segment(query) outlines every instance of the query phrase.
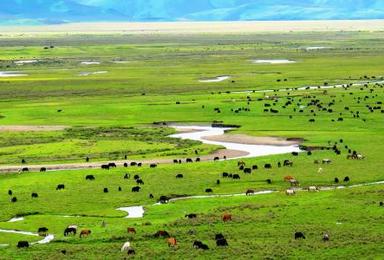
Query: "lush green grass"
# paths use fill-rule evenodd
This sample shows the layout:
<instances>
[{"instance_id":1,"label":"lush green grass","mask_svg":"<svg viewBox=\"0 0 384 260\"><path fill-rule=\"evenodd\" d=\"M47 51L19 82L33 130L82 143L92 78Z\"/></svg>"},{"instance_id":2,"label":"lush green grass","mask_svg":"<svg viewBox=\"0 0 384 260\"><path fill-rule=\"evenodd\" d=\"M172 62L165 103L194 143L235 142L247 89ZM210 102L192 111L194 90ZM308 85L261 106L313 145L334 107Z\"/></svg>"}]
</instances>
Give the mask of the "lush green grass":
<instances>
[{"instance_id":1,"label":"lush green grass","mask_svg":"<svg viewBox=\"0 0 384 260\"><path fill-rule=\"evenodd\" d=\"M136 221L104 217L66 218L48 215L27 217L25 222L7 226L7 228L33 229L37 226L49 224L49 229L57 235L57 240L51 244L32 247L27 250L17 250L13 247L3 251L2 257L18 257L22 258L37 257L51 258L62 257L60 250L66 249L70 259L95 258L112 259L125 257L119 250L125 241L130 240L135 248L139 258L176 258L181 259L197 257L202 259L211 258L228 258L236 254L240 259L257 258L318 258L322 259L337 258L381 258L384 253L379 245L383 239L382 210L376 202L381 198L382 189L374 187L316 193L303 193L293 197L286 197L283 193L250 197L241 197L226 199L212 199L181 201L168 205L147 207L148 212L144 221ZM66 238L62 236L62 228L71 223L78 223L83 227L91 228L95 234L84 240L77 238ZM150 237L159 229L165 229L179 239L179 246L177 250L169 249L164 240ZM215 233L224 233L230 245L228 249L215 248L214 237ZM200 252L192 248L192 242L197 239L204 241L212 249L206 252ZM223 212L231 212L235 218L232 222L224 224L220 219ZM297 231L303 231L308 239L302 241L294 241L293 234ZM184 214L194 212L199 214L198 219L193 221L184 219ZM133 226L139 231L135 236L125 234L127 226ZM332 241L325 243L321 241L323 232L329 232ZM100 226L103 219L108 224L104 229ZM195 235L188 235L189 230L193 230Z\"/></svg>"},{"instance_id":2,"label":"lush green grass","mask_svg":"<svg viewBox=\"0 0 384 260\"><path fill-rule=\"evenodd\" d=\"M90 37L86 43L76 37L65 39L59 37L55 40L61 42L55 49L45 50L41 46L20 46L23 40L12 39L14 47L3 47L0 56L3 68L7 70L23 70L31 76L11 79L3 78L0 82L2 86L0 93L1 97L34 97L49 96L126 94L133 95L144 93L158 93L162 94L190 92L200 92L222 90L265 88L278 88L282 86L298 86L312 84L321 84L325 81L332 82L343 82L347 80L358 80L362 75L382 76L382 32L362 33L328 34L322 40L320 34L303 33L280 35L271 34L267 35L232 36L210 35L191 38L186 42L171 35L161 42L154 42L149 39L127 39L116 42L112 36L109 42L100 42L98 37ZM198 82L199 78L221 75L231 74L237 83L224 82L217 84L203 84ZM272 66L252 64L251 59L274 59L272 58L297 60L297 64L289 64ZM28 59L41 59L39 64L19 66L13 64L11 60ZM308 46L329 46L335 49L317 51L306 51L299 48ZM78 73L86 71L107 71L109 73L79 78ZM100 65L86 66L78 64L86 60L101 61ZM114 64L114 60L130 61L126 64ZM277 83L276 79L289 79L284 83Z\"/></svg>"},{"instance_id":3,"label":"lush green grass","mask_svg":"<svg viewBox=\"0 0 384 260\"><path fill-rule=\"evenodd\" d=\"M126 155L135 159L192 157L196 149L202 154L208 154L218 148L191 141L184 141L168 138L175 130L165 127L153 127L152 122L163 121L192 123L209 123L213 121L242 125L234 133L267 136L302 137L305 145L330 146L337 142L342 154L337 156L332 150L319 150L310 155L278 155L243 160L250 166L256 164L260 169L247 176L240 172L235 161L211 162L175 165L160 164L157 169L129 167L103 171L99 169L0 175L0 228L34 231L45 225L57 238L49 245L38 245L26 250L15 249L19 240L37 241L36 237L0 233L0 244L11 244L6 248L0 248L0 259L43 259L63 258L61 250L66 249L68 259L117 259L127 257L119 251L124 241L131 240L139 258L148 259L224 259L277 258L340 259L383 258L383 208L378 206L383 194L382 185L311 193L303 192L288 198L283 192L290 186L282 180L287 175L295 176L304 188L311 185L332 186L334 178L351 177L350 185L383 180L383 155L384 129L382 108L370 112L366 106L382 106L384 91L380 84L339 89L260 93L235 93L234 90L273 89L330 83L348 83L365 80L378 81L383 77L383 32L339 33L305 33L251 35L151 36L60 36L27 38L0 38L0 70L22 70L31 76L20 78L0 78L0 125L62 125L70 127L63 131L40 132L0 132L0 164L19 164L22 158L32 164L83 161L87 155L94 161L122 159ZM247 189L279 191L272 194L259 196L184 200L158 206L153 205L161 195L203 195L206 188L212 188L215 194L229 194L244 193ZM77 237L63 237L64 228L71 223L94 231L89 238L81 240ZM136 220L124 219L125 214L115 208L142 204L146 210L145 218ZM170 249L164 240L148 236L161 229L166 229L180 241L178 249ZM249 60L258 59L293 59L298 63L281 65L254 65ZM140 175L145 183L140 193L131 193L135 181L122 179L126 172ZM199 78L231 75L235 82L199 83ZM214 233L224 233L230 245L227 249L217 248L214 243ZM191 247L195 238L209 244L211 250L202 253ZM366 158L360 161L347 160L348 149L344 145L363 154ZM39 59L39 64L16 66L11 60ZM223 171L241 174L241 180L224 179L220 176ZM326 107L331 103L332 113L320 110L310 102L317 99ZM233 213L234 222L223 224L220 219L224 212ZM277 168L277 161L294 160L293 168ZM331 46L328 50L306 51L298 48L308 46ZM294 242L294 231L303 231L308 239ZM79 72L109 71L105 74L80 77ZM16 215L27 215L24 221L12 223L5 222ZM139 231L135 237L125 234L127 226L133 226ZM332 159L331 165L314 165L313 160ZM200 216L194 221L183 219L186 213L196 213ZM100 65L84 66L79 63L88 60L101 61ZM279 111L278 115L264 111L266 103ZM19 202L11 203L7 192L11 188ZM330 232L331 242L321 242L322 232ZM95 182L84 181L87 174L94 174ZM65 191L55 191L57 184L66 184ZM237 108L250 108L249 112L234 113ZM273 170L263 169L264 163L273 163ZM31 192L39 192L39 199L31 199ZM46 44L56 45L55 49L43 50ZM177 173L184 173L184 179L176 180ZM278 95L276 102L264 96ZM351 111L361 113L355 119ZM117 59L130 62L116 64ZM109 194L103 193L103 188L109 188ZM190 230L196 231L194 235L187 235ZM271 179L273 184L267 184L265 179ZM293 97L292 105L285 104ZM155 199L147 197L151 192ZM100 225L104 219L106 227ZM220 114L213 109L220 108Z\"/></svg>"},{"instance_id":4,"label":"lush green grass","mask_svg":"<svg viewBox=\"0 0 384 260\"><path fill-rule=\"evenodd\" d=\"M82 161L86 155L96 160L121 159L126 154L134 158L165 157L186 157L193 154L194 149L200 149L202 155L216 148L200 146L193 142L177 142L167 137L173 130L165 128L149 128L150 123L158 121L208 122L218 120L243 126L237 131L254 135L269 135L306 138L306 144L325 145L328 140L337 141L342 138L351 147L364 153L377 147L370 145L376 143L383 130L383 115L379 109L372 113L365 106L377 106L377 102L382 100L384 90L371 84L370 88L353 87L349 90L328 90L328 95L322 95L323 90L303 91L297 92L294 104L298 103L305 106L311 101L306 95L313 95L326 105L334 100L333 113L318 110L315 106L306 107L301 113L299 108L294 112L295 105L288 106L284 109L280 108L289 100L286 92L281 92L281 97L275 107L280 114L263 113L265 104L273 104L273 101L257 101L264 96L260 93L244 94L188 95L172 96L130 97L76 98L56 101L54 107L47 109L46 102L50 102L51 98L26 103L17 101L12 102L13 106L3 106L0 111L5 117L0 119L3 124L18 125L55 125L107 127L103 136L90 133L84 130L77 132L57 132L31 135L36 141L32 143L28 134L4 134L0 160L4 164L14 164L25 158L31 163L66 161ZM230 110L243 107L250 108L250 112L235 113ZM354 118L349 111L360 112L360 118ZM340 117L339 113L343 113L344 122L332 122ZM135 128L118 130L122 126L136 126ZM221 115L213 111L216 106L222 110ZM316 123L309 123L309 118L316 118ZM317 117L312 116L311 110L315 110ZM251 100L248 105L246 96L250 96ZM61 113L55 112L58 108L63 109ZM108 132L118 132L115 136ZM362 150L363 146L370 148ZM375 90L371 95L370 89ZM177 106L176 101L182 102ZM366 95L369 99L363 100ZM345 110L346 105L350 110ZM358 98L362 99L358 104ZM380 154L375 153L379 158Z\"/></svg>"},{"instance_id":5,"label":"lush green grass","mask_svg":"<svg viewBox=\"0 0 384 260\"><path fill-rule=\"evenodd\" d=\"M1 139L2 143L0 163L5 164L19 164L23 160L30 164L67 162L83 162L87 156L91 161L114 160L122 160L127 156L131 159L136 159L194 155L197 149L201 155L210 153L220 147L210 146L187 140L181 141L167 137L175 131L169 128L154 128L148 127L126 128L116 127L82 128L69 128L62 131L40 132L4 132Z\"/></svg>"}]
</instances>

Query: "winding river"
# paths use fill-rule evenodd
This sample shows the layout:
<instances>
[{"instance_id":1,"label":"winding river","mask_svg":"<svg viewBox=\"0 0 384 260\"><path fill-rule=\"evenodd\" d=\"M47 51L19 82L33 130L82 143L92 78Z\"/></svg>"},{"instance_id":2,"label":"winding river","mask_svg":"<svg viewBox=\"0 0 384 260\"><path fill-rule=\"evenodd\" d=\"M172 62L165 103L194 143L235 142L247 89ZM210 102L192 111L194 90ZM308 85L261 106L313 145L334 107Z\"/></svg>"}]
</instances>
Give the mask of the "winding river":
<instances>
[{"instance_id":1,"label":"winding river","mask_svg":"<svg viewBox=\"0 0 384 260\"><path fill-rule=\"evenodd\" d=\"M185 200L196 199L225 198L232 197L247 196L247 193L235 193L233 194L225 194L203 195L189 196L170 199L168 202L172 202ZM359 187L379 185L383 185L384 181L378 181L376 182L365 183L346 186L342 185L336 186L324 186L318 187L318 191L326 191L342 189L350 189ZM145 213L144 206L134 206L130 207L119 208L115 210L124 211L128 214L125 218L132 218L130 219L139 218L143 218ZM272 190L264 190L260 191L257 191L250 196L266 195L267 194L277 193L280 191ZM295 191L308 192L307 188L295 188ZM153 205L165 205L158 202Z\"/></svg>"},{"instance_id":2,"label":"winding river","mask_svg":"<svg viewBox=\"0 0 384 260\"><path fill-rule=\"evenodd\" d=\"M243 156L230 159L249 158L254 157L289 153L301 151L298 145L264 145L244 144L232 142L218 141L212 141L205 139L208 137L224 135L226 131L233 129L231 128L226 128L206 126L190 125L173 125L173 127L180 132L170 136L174 138L187 139L204 142L206 144L222 146L229 150L234 150L244 152ZM130 207L122 207L115 210L127 212L126 219L136 219L143 218L145 211L144 206L132 206ZM190 196L171 199L170 202L191 199L225 198L239 196L246 196L246 193L237 193L235 194L200 195L194 196ZM339 186L319 187L320 191L359 187L373 185L380 185L384 184L384 180L376 182L346 186ZM25 231L0 229L0 233L9 233L33 236L40 236L36 233ZM50 234L41 240L30 244L32 245L37 244L44 244L49 243L55 239L54 235ZM253 195L261 195L275 193L279 191L267 190L255 192ZM25 218L12 218L9 222L23 221ZM6 244L0 244L0 247L4 247L9 246ZM297 191L305 191L305 189L298 188ZM158 203L154 205L160 205Z\"/></svg>"},{"instance_id":3,"label":"winding river","mask_svg":"<svg viewBox=\"0 0 384 260\"><path fill-rule=\"evenodd\" d=\"M212 141L205 139L206 137L219 136L224 135L226 131L233 129L231 128L225 128L206 126L199 126L193 125L189 126L177 125L173 125L174 128L183 133L178 133L170 136L176 138L193 140L212 145L222 146L229 150L232 150L245 152L245 155L237 157L231 158L232 159L248 158L280 154L285 154L293 152L301 152L301 151L298 145L288 145L284 146L278 145L265 145L245 144L232 142L216 141Z\"/></svg>"},{"instance_id":4,"label":"winding river","mask_svg":"<svg viewBox=\"0 0 384 260\"><path fill-rule=\"evenodd\" d=\"M169 125L180 132L172 135L169 137L176 138L194 140L207 144L220 146L227 149L221 152L226 155L227 159L235 159L248 158L281 154L287 154L293 152L301 152L298 145L281 145L247 144L225 141L225 132L234 128L227 128L196 125ZM75 163L52 165L24 165L31 171L38 171L44 166L48 171L71 170L98 168L104 163L100 162L95 162L93 163ZM161 159L157 160L149 159L141 161L143 164L158 163L164 163L166 164L173 163L173 159ZM0 172L16 172L20 170L20 166L0 166ZM205 139L213 136L223 136L222 140L218 141L212 141ZM202 156L201 160L204 161L212 160L215 155ZM121 166L128 161L125 160L123 161L115 161L116 165Z\"/></svg>"}]
</instances>

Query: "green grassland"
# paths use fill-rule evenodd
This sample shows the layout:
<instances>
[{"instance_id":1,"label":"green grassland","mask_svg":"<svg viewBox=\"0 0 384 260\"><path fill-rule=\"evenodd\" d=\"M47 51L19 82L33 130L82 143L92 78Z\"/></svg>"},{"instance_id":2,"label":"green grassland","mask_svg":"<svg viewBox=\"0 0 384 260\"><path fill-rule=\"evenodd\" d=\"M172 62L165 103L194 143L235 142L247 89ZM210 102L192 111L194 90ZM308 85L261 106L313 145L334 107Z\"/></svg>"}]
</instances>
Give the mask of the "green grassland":
<instances>
[{"instance_id":1,"label":"green grassland","mask_svg":"<svg viewBox=\"0 0 384 260\"><path fill-rule=\"evenodd\" d=\"M100 40L100 36L89 36L80 41L77 37L58 37L54 40L55 48L46 50L42 48L50 41L42 39L32 39L30 43L5 38L1 40L9 45L4 46L0 55L2 61L0 65L8 70L21 70L30 74L29 78L1 79L1 84L9 87L1 88L0 96L16 96L31 97L74 95L105 95L149 93L162 94L224 90L267 88L280 88L282 84L290 86L321 84L325 81L334 82L349 80L356 80L367 74L371 76L382 74L382 43L383 36L382 32L370 33L361 33L337 33L324 35L307 33L277 34L240 36L234 35L212 35L188 37L164 36L160 39L154 37L147 39L137 36L126 37L122 36L111 37L108 42ZM251 59L272 59L274 58L298 60L296 64L275 66L253 65ZM200 84L198 78L231 74L236 81L236 85L225 81L219 84ZM12 61L21 59L40 59L40 63L31 65L17 66ZM86 71L108 71L108 74L79 77L79 73ZM333 49L317 51L307 51L301 48L309 46L325 46ZM80 61L98 61L102 64L88 66L80 65ZM277 78L288 79L286 83L276 83ZM126 64L114 64L116 60L128 61Z\"/></svg>"},{"instance_id":2,"label":"green grassland","mask_svg":"<svg viewBox=\"0 0 384 260\"><path fill-rule=\"evenodd\" d=\"M92 161L103 161L124 159L127 155L130 159L161 158L166 158L176 155L191 156L196 149L202 155L211 153L221 147L214 147L187 140L181 141L167 137L175 131L169 128L156 128L142 127L138 128L130 127L106 127L86 128L71 128L61 131L37 132L17 132L5 131L2 137L2 147L1 152L2 164L20 164L21 160L25 160L28 163L45 163L50 164L55 163L76 162L85 161L86 156Z\"/></svg>"},{"instance_id":3,"label":"green grassland","mask_svg":"<svg viewBox=\"0 0 384 260\"><path fill-rule=\"evenodd\" d=\"M30 164L82 162L87 155L93 161L122 160L126 154L132 160L193 157L197 149L202 156L221 148L196 142L169 138L174 132L172 128L155 126L153 122L209 123L216 121L242 126L231 132L259 136L275 136L304 138L304 145L329 147L337 142L342 154L337 156L332 150L315 150L311 156L303 153L296 157L289 154L246 159L247 166L257 164L260 168L248 176L240 172L235 161L206 162L176 165L161 164L155 169L140 167L119 168L108 171L96 169L0 175L0 229L13 229L36 232L39 227L47 226L56 239L47 245L35 245L28 249L16 249L19 240L37 241L38 237L0 233L0 244L10 244L0 248L0 259L125 259L127 255L119 251L123 243L130 239L139 259L229 259L235 257L241 259L383 259L384 208L379 206L384 194L383 185L375 185L309 193L303 191L290 198L283 193L290 186L283 181L284 176L294 175L304 188L312 185L335 186L334 178L350 177L349 185L383 181L384 107L371 112L367 107L380 107L384 97L383 78L384 32L336 32L239 35L192 35L188 36L150 35L34 36L0 37L0 71L23 71L28 77L0 78L0 125L61 125L69 127L63 130L42 132L0 131L0 165L19 165L23 158ZM205 188L212 188L215 194L243 194L247 189L276 191L276 193L255 196L181 200L165 205L154 205L160 196L205 195ZM311 90L241 93L236 91L278 89L329 84L346 84L369 81L365 86ZM91 229L93 234L85 239L63 236L63 231L70 223ZM125 219L126 213L115 208L142 204L146 211L143 219ZM177 249L169 248L164 239L155 239L151 235L163 229L168 231L180 241ZM139 193L130 192L136 182L123 179L124 173L139 174L145 183ZM252 59L291 59L295 64L267 65L252 64ZM216 233L226 234L229 248L217 248L214 239ZM200 83L199 79L219 76L230 75L230 80L214 83ZM347 160L348 149L344 145L366 156L365 160ZM193 240L201 240L209 245L210 250L203 252L192 248ZM242 180L222 179L221 172L239 173ZM19 66L13 62L21 59L38 59L38 63ZM286 159L294 161L294 167L277 168L277 163ZM333 112L320 110L310 102L316 98ZM220 219L224 212L232 213L234 220L224 224ZM308 239L295 242L293 233L303 231ZM332 159L331 165L314 165L313 160ZM306 51L303 47L324 46L331 49ZM78 76L82 72L108 71L104 74ZM26 216L24 221L7 223L14 216ZM131 226L137 229L137 235L127 235L126 228ZM10 203L9 189L13 191L19 202ZM184 214L197 213L197 220L186 220ZM330 233L331 241L324 243L321 239L324 232ZM266 104L278 110L277 114L264 111ZM81 61L99 61L100 65L81 65ZM94 182L85 181L85 176L91 174L97 178ZM263 169L264 163L273 163L273 170ZM66 190L56 191L57 184L66 184ZM31 199L31 192L39 192L39 198ZM175 179L177 173L184 173L184 179ZM233 112L239 108L249 108L250 111ZM110 193L103 193L103 188L109 188ZM265 179L271 179L273 184L267 184ZM56 48L43 49L51 44ZM65 248L67 255L60 253Z\"/></svg>"}]
</instances>

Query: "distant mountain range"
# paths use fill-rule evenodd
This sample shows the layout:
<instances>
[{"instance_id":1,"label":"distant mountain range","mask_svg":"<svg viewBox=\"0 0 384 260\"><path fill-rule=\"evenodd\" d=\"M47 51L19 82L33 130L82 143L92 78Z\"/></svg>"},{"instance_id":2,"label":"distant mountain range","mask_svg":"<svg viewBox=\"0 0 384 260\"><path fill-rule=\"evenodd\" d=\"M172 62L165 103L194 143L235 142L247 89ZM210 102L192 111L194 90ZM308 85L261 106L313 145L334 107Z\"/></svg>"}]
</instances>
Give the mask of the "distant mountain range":
<instances>
[{"instance_id":1,"label":"distant mountain range","mask_svg":"<svg viewBox=\"0 0 384 260\"><path fill-rule=\"evenodd\" d=\"M384 0L256 0L0 0L0 24L20 24L24 25L43 24L52 24L74 22L129 21L147 22L154 21L237 21L260 20L304 20L355 19L384 19Z\"/></svg>"}]
</instances>

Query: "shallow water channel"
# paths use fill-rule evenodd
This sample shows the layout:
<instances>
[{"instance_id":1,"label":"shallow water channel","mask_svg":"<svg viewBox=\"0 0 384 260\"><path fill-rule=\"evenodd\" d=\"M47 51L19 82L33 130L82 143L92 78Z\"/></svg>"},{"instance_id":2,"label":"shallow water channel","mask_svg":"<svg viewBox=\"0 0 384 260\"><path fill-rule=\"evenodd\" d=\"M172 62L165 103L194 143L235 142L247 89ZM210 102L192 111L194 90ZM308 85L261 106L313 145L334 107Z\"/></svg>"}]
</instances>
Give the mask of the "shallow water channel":
<instances>
[{"instance_id":1,"label":"shallow water channel","mask_svg":"<svg viewBox=\"0 0 384 260\"><path fill-rule=\"evenodd\" d=\"M206 137L224 135L225 131L231 130L233 128L224 128L207 126L203 126L189 125L191 126L174 125L175 130L184 131L170 136L174 138L187 139L204 142L206 144L222 146L229 150L233 150L245 152L246 155L231 159L247 158L263 156L281 154L285 154L293 152L299 152L301 151L298 145L289 145L285 146L271 145L266 145L244 144L231 142L215 141L210 141L203 138ZM193 130L191 131L185 131L187 130Z\"/></svg>"}]
</instances>

